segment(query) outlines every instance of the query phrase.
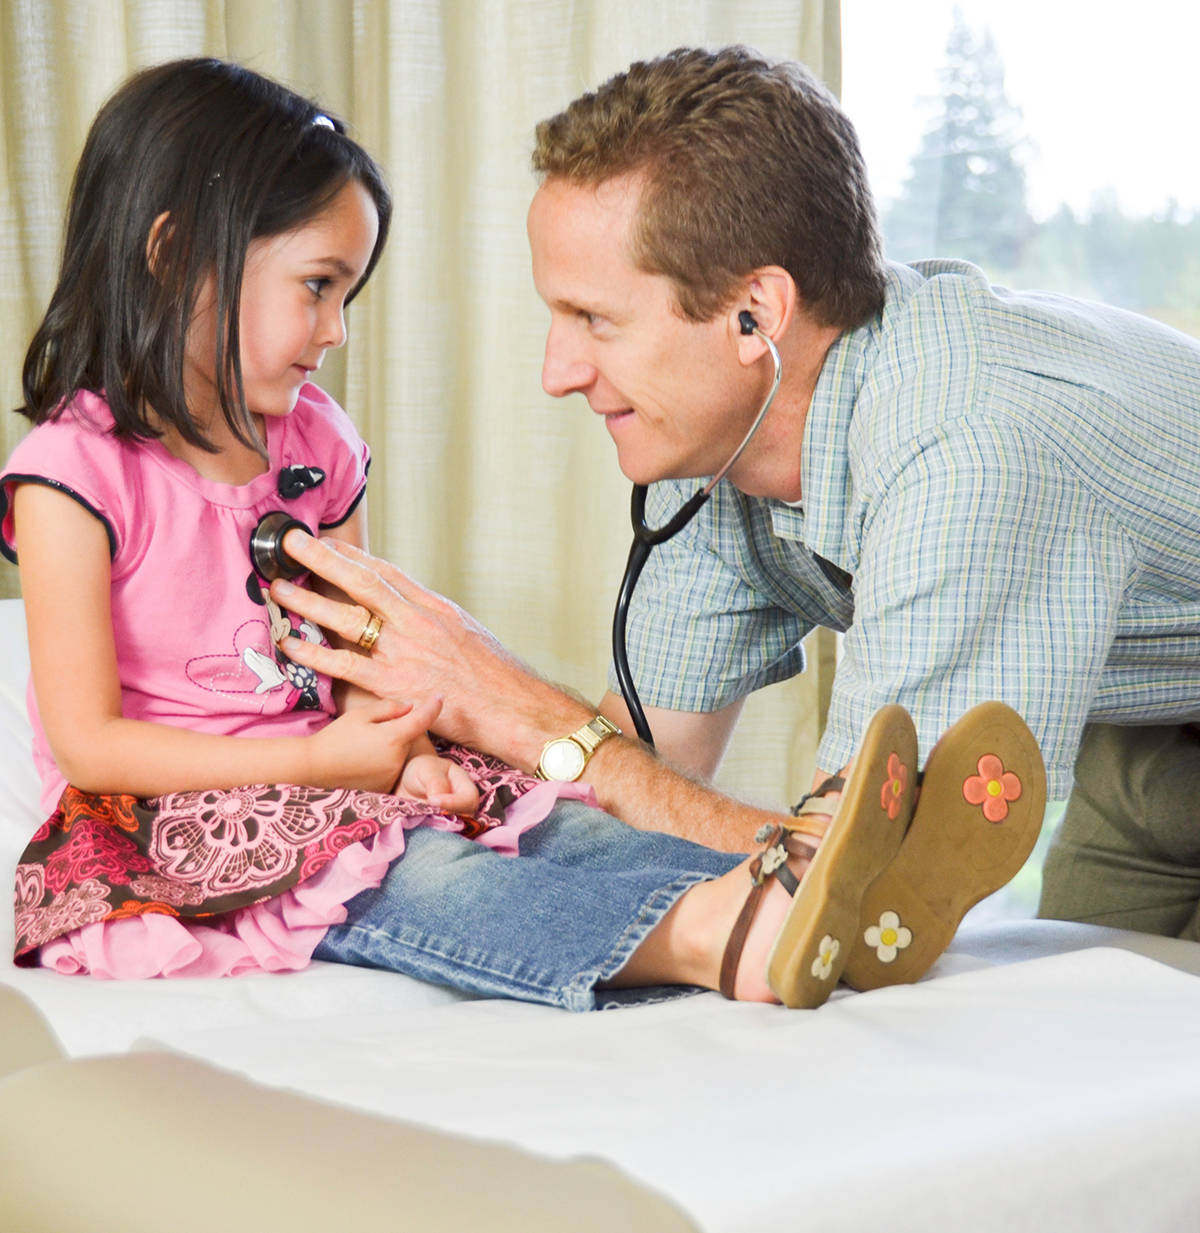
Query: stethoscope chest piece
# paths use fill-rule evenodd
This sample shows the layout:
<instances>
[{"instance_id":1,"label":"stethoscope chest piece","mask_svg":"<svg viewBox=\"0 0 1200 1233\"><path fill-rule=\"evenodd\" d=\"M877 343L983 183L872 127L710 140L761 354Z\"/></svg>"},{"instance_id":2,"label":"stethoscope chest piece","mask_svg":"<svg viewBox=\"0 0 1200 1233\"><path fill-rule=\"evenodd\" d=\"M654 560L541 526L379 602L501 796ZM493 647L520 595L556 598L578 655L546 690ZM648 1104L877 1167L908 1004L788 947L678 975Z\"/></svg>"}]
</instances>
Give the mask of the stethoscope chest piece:
<instances>
[{"instance_id":1,"label":"stethoscope chest piece","mask_svg":"<svg viewBox=\"0 0 1200 1233\"><path fill-rule=\"evenodd\" d=\"M299 564L284 551L282 541L287 532L295 527L310 534L310 529L302 522L285 511L277 510L266 513L258 522L251 535L249 543L249 555L256 572L268 582L281 578L293 579L306 572L305 567Z\"/></svg>"}]
</instances>

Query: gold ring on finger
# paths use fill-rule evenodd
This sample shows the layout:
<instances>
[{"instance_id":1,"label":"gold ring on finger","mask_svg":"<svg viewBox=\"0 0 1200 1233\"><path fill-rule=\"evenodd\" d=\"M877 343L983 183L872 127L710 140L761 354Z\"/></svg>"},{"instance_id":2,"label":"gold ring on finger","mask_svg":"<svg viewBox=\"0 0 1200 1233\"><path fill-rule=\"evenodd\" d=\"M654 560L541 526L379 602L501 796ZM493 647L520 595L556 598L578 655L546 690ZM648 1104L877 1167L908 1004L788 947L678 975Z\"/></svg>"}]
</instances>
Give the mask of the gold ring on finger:
<instances>
[{"instance_id":1,"label":"gold ring on finger","mask_svg":"<svg viewBox=\"0 0 1200 1233\"><path fill-rule=\"evenodd\" d=\"M383 624L383 618L376 614L370 614L356 642L357 646L365 652L370 653L378 640Z\"/></svg>"}]
</instances>

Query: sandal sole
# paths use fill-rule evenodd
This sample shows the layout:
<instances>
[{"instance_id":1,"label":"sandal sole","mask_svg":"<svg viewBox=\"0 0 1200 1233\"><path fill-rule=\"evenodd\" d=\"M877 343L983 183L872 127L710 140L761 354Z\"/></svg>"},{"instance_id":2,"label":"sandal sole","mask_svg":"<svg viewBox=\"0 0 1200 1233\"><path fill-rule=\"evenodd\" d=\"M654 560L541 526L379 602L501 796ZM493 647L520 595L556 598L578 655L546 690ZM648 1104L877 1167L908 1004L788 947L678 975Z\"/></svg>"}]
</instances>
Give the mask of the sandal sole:
<instances>
[{"instance_id":1,"label":"sandal sole","mask_svg":"<svg viewBox=\"0 0 1200 1233\"><path fill-rule=\"evenodd\" d=\"M947 731L929 754L915 811L900 850L865 893L858 931L841 978L854 989L863 990L916 981L928 970L949 945L967 909L1003 886L1022 868L1040 833L1045 811L1045 772L1038 744L1019 715L1003 702L986 702L972 709Z\"/></svg>"},{"instance_id":2,"label":"sandal sole","mask_svg":"<svg viewBox=\"0 0 1200 1233\"><path fill-rule=\"evenodd\" d=\"M858 930L863 895L898 851L913 812L916 785L917 739L911 718L903 707L891 704L877 712L868 726L828 831L803 878L769 956L767 976L771 990L787 1007L812 1009L822 1004L835 988ZM902 775L896 774L895 757L905 769Z\"/></svg>"}]
</instances>

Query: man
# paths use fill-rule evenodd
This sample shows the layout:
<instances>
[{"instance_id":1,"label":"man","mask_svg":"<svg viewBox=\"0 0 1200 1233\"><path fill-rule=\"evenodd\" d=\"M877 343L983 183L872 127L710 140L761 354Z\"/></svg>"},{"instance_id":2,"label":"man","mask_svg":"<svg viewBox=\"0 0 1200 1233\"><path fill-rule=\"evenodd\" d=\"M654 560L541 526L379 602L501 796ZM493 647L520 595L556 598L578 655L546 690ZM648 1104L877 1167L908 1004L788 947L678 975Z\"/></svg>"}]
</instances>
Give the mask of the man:
<instances>
[{"instance_id":1,"label":"man","mask_svg":"<svg viewBox=\"0 0 1200 1233\"><path fill-rule=\"evenodd\" d=\"M735 49L679 52L633 67L539 126L533 165L543 178L528 214L534 280L551 313L542 382L551 394L582 393L606 422L625 475L639 483L715 474L749 430L771 375L762 340L739 327L745 311L780 349L784 378L764 424L691 526L652 554L628 619L632 669L665 760L705 776L715 769L746 693L801 669L801 638L817 623L846 632L819 765L834 771L848 762L871 713L896 701L913 712L924 752L961 713L985 698L1004 699L1027 720L1042 748L1053 798L1079 786L1048 867L1043 913L1200 938L1200 830L1189 817L1190 784L1200 782L1200 750L1188 726L1200 713L1200 345L1135 316L1053 296L1008 294L963 262L894 267L883 262L857 138L836 103L803 69ZM595 712L514 664L469 618L389 569L362 562L352 570L307 541L295 553L388 621L374 660L356 662L318 648L296 648L295 658L392 696L443 695L445 733L532 768L549 740L577 731ZM664 826L724 848L745 849L757 811L724 805L626 739L603 739L585 771L607 809L637 826ZM695 483L656 483L648 520L662 523L695 488ZM292 605L354 639L364 614L301 601ZM629 713L611 692L598 710L625 728Z\"/></svg>"}]
</instances>

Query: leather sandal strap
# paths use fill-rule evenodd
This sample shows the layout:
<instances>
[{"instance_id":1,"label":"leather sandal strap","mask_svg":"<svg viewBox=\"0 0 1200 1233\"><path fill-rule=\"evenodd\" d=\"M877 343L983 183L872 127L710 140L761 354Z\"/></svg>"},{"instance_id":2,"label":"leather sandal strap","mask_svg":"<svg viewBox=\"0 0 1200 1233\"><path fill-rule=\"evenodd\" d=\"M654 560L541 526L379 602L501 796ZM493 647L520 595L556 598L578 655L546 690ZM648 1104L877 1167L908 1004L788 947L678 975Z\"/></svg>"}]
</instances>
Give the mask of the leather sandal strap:
<instances>
[{"instance_id":1,"label":"leather sandal strap","mask_svg":"<svg viewBox=\"0 0 1200 1233\"><path fill-rule=\"evenodd\" d=\"M812 809L805 810L804 808L809 802L822 799L831 792L844 790L846 780L840 776L832 776L827 778L813 791L805 794L790 811L793 816L800 816L802 812L820 812Z\"/></svg>"},{"instance_id":2,"label":"leather sandal strap","mask_svg":"<svg viewBox=\"0 0 1200 1233\"><path fill-rule=\"evenodd\" d=\"M769 879L775 877L793 898L799 888L800 882L787 865L787 840L798 832L796 827L782 823L772 827L764 827L756 838L766 841L766 846L755 858L749 868L752 886L733 926L723 954L719 977L719 990L725 998L733 1000L736 975L746 940ZM816 850L811 844L801 843L811 857Z\"/></svg>"},{"instance_id":3,"label":"leather sandal strap","mask_svg":"<svg viewBox=\"0 0 1200 1233\"><path fill-rule=\"evenodd\" d=\"M764 892L765 884L760 881L753 885L745 901L728 939L722 960L719 979L719 991L727 1000L734 1000L734 988L736 975L744 945L760 900Z\"/></svg>"},{"instance_id":4,"label":"leather sandal strap","mask_svg":"<svg viewBox=\"0 0 1200 1233\"><path fill-rule=\"evenodd\" d=\"M843 790L846 781L840 776L826 778L813 792L804 795L791 810L791 815L799 820L793 828L797 831L821 840L828 830L828 823L807 823L803 820L811 815L831 816L836 811L836 802L827 802L826 798L830 792Z\"/></svg>"}]
</instances>

